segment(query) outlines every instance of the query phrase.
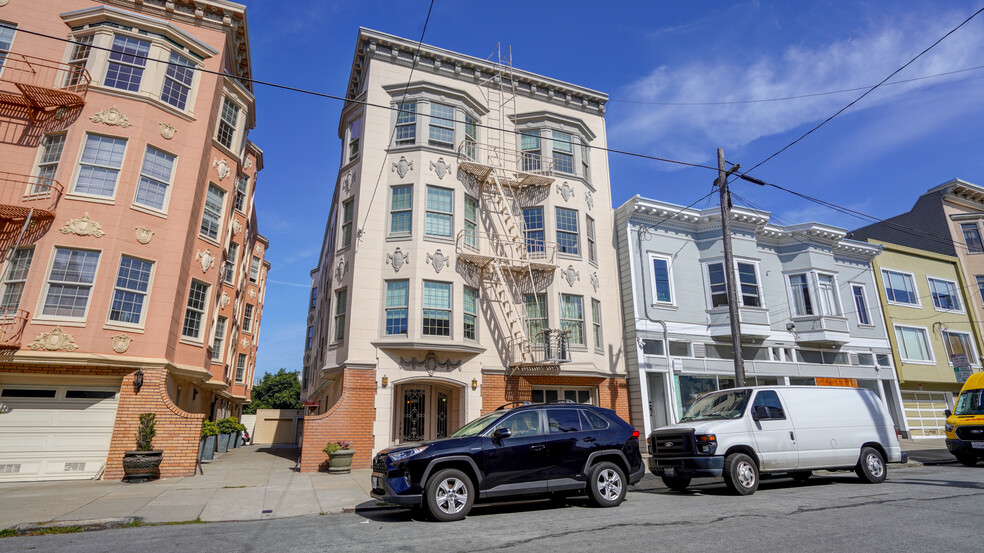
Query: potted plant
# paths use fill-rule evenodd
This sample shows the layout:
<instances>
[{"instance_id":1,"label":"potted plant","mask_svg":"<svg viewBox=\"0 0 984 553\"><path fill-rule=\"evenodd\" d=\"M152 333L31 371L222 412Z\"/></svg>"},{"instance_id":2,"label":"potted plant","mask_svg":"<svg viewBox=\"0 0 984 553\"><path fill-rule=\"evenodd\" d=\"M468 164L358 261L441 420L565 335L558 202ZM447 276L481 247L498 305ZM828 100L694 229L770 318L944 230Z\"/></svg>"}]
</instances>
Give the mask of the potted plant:
<instances>
[{"instance_id":1,"label":"potted plant","mask_svg":"<svg viewBox=\"0 0 984 553\"><path fill-rule=\"evenodd\" d=\"M219 429L216 423L206 419L202 424L201 435L200 461L210 461L213 459L217 438L219 434Z\"/></svg>"},{"instance_id":2,"label":"potted plant","mask_svg":"<svg viewBox=\"0 0 984 553\"><path fill-rule=\"evenodd\" d=\"M156 434L156 415L152 413L141 413L139 417L140 425L137 437L135 450L124 452L123 463L126 481L135 483L147 481L157 474L158 468L162 461L163 451L153 449L152 442Z\"/></svg>"},{"instance_id":3,"label":"potted plant","mask_svg":"<svg viewBox=\"0 0 984 553\"><path fill-rule=\"evenodd\" d=\"M217 424L219 431L217 452L221 453L226 452L229 448L231 438L235 430L236 421L230 417L220 420Z\"/></svg>"},{"instance_id":4,"label":"potted plant","mask_svg":"<svg viewBox=\"0 0 984 553\"><path fill-rule=\"evenodd\" d=\"M342 474L351 472L352 458L356 450L352 448L354 442L343 440L339 441L328 442L322 451L329 456L329 472Z\"/></svg>"}]
</instances>

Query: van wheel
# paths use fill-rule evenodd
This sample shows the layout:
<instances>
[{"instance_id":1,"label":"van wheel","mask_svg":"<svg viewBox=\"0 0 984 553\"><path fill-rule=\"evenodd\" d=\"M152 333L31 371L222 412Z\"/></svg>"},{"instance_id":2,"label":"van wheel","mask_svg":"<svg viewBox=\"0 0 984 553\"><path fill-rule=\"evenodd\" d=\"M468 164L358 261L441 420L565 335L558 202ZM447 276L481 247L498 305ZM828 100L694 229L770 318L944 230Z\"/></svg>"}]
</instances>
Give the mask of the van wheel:
<instances>
[{"instance_id":1,"label":"van wheel","mask_svg":"<svg viewBox=\"0 0 984 553\"><path fill-rule=\"evenodd\" d=\"M725 458L723 474L726 485L734 492L740 495L749 495L754 494L759 485L759 472L756 464L748 455L741 453L732 453Z\"/></svg>"},{"instance_id":2,"label":"van wheel","mask_svg":"<svg viewBox=\"0 0 984 553\"><path fill-rule=\"evenodd\" d=\"M805 482L813 475L812 471L798 471L796 472L792 472L787 475L794 480L800 482Z\"/></svg>"},{"instance_id":3,"label":"van wheel","mask_svg":"<svg viewBox=\"0 0 984 553\"><path fill-rule=\"evenodd\" d=\"M426 507L432 518L441 522L461 520L467 515L473 504L475 497L474 486L468 476L456 469L446 469L438 472L429 479L425 488L425 499Z\"/></svg>"},{"instance_id":4,"label":"van wheel","mask_svg":"<svg viewBox=\"0 0 984 553\"><path fill-rule=\"evenodd\" d=\"M691 477L680 477L662 476L661 478L663 483L672 491L681 492L685 491L691 482Z\"/></svg>"},{"instance_id":5,"label":"van wheel","mask_svg":"<svg viewBox=\"0 0 984 553\"><path fill-rule=\"evenodd\" d=\"M623 471L615 464L608 462L601 462L591 467L588 480L588 497L591 504L598 507L611 507L618 506L624 499L626 492L626 481Z\"/></svg>"},{"instance_id":6,"label":"van wheel","mask_svg":"<svg viewBox=\"0 0 984 553\"><path fill-rule=\"evenodd\" d=\"M861 480L870 483L880 483L884 481L887 475L887 470L884 458L880 452L876 449L871 447L862 447L858 464L855 469L856 473Z\"/></svg>"},{"instance_id":7,"label":"van wheel","mask_svg":"<svg viewBox=\"0 0 984 553\"><path fill-rule=\"evenodd\" d=\"M957 454L956 458L959 463L964 465L970 467L976 466L978 462L978 458L976 456L967 454Z\"/></svg>"}]
</instances>

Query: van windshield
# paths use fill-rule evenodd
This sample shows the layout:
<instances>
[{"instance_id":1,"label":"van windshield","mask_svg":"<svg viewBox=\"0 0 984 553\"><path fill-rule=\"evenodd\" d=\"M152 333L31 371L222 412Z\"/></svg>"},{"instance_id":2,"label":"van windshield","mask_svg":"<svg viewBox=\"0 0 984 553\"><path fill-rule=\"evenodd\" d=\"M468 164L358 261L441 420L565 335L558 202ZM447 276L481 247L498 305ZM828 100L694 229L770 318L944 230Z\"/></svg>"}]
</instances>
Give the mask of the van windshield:
<instances>
[{"instance_id":1,"label":"van windshield","mask_svg":"<svg viewBox=\"0 0 984 553\"><path fill-rule=\"evenodd\" d=\"M984 415L984 389L976 389L974 390L966 390L959 395L953 414L956 415Z\"/></svg>"},{"instance_id":2,"label":"van windshield","mask_svg":"<svg viewBox=\"0 0 984 553\"><path fill-rule=\"evenodd\" d=\"M709 394L700 398L691 406L680 420L682 422L712 419L736 419L741 417L751 394L750 390L734 390L732 391Z\"/></svg>"}]
</instances>

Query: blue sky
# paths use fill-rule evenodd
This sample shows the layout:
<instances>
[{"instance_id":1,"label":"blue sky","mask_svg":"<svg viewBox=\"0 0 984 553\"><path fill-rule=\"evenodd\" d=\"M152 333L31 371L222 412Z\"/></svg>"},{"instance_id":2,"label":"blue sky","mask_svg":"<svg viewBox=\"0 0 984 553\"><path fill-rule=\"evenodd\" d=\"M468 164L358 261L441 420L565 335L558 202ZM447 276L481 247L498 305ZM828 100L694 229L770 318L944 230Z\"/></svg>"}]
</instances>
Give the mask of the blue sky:
<instances>
[{"instance_id":1,"label":"blue sky","mask_svg":"<svg viewBox=\"0 0 984 553\"><path fill-rule=\"evenodd\" d=\"M751 168L863 93L814 94L875 85L984 5L984 0L833 2L695 2L499 1L490 3L437 0L423 42L478 57L488 57L499 43L513 46L514 66L608 93L607 125L610 148L716 166L716 147L723 147L729 161ZM892 80L948 74L879 88L819 130L752 173L760 178L882 218L907 210L921 192L956 177L984 186L984 69L962 70L984 65L984 13L960 29ZM310 271L316 264L339 162L338 118L342 102L257 86L257 127L250 136L266 153L256 196L260 231L271 240L267 258L271 261L256 374L301 366ZM325 0L247 0L254 78L344 96L359 25L416 40L420 37L430 0L336 2ZM637 194L686 206L710 191L715 172L611 154L609 164L615 207ZM865 223L778 191L738 181L733 190L785 223L816 221L854 229ZM784 101L720 104L804 95L808 98Z\"/></svg>"}]
</instances>

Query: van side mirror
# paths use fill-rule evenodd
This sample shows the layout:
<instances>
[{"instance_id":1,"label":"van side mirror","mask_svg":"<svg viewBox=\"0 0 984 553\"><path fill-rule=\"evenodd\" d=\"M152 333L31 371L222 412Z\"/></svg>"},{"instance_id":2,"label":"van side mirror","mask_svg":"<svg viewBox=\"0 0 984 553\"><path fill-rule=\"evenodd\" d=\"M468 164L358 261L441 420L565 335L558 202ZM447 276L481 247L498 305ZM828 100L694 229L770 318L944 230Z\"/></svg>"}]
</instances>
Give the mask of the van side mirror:
<instances>
[{"instance_id":1,"label":"van side mirror","mask_svg":"<svg viewBox=\"0 0 984 553\"><path fill-rule=\"evenodd\" d=\"M503 439L511 436L511 430L508 428L502 427L504 428L498 428L493 432L492 439L495 441L499 441Z\"/></svg>"},{"instance_id":2,"label":"van side mirror","mask_svg":"<svg viewBox=\"0 0 984 553\"><path fill-rule=\"evenodd\" d=\"M950 409L946 409L944 412L946 418L949 418L951 415L952 417L952 412Z\"/></svg>"},{"instance_id":3,"label":"van side mirror","mask_svg":"<svg viewBox=\"0 0 984 553\"><path fill-rule=\"evenodd\" d=\"M762 420L766 420L771 419L769 411L767 407L763 405L757 405L753 406L752 413L752 419L756 421Z\"/></svg>"}]
</instances>

